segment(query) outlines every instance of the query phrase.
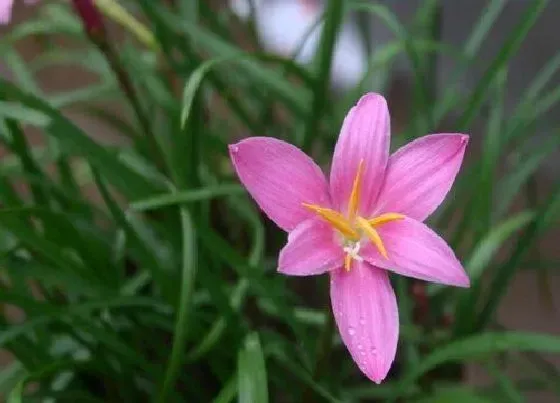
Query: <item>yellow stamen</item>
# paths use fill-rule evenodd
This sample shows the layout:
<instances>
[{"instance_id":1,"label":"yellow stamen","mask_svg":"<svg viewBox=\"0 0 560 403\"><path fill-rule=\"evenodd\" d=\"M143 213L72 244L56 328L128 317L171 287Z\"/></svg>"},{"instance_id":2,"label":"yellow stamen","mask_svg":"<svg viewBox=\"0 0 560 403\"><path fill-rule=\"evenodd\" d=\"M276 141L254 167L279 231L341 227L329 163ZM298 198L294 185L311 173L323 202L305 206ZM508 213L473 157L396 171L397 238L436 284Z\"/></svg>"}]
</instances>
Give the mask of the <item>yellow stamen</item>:
<instances>
[{"instance_id":1,"label":"yellow stamen","mask_svg":"<svg viewBox=\"0 0 560 403\"><path fill-rule=\"evenodd\" d=\"M373 227L393 221L398 220L405 218L405 216L401 214L395 213L385 213L373 218L368 220L369 224Z\"/></svg>"},{"instance_id":2,"label":"yellow stamen","mask_svg":"<svg viewBox=\"0 0 560 403\"><path fill-rule=\"evenodd\" d=\"M349 200L348 209L348 214L350 222L354 221L358 209L361 190L361 186L364 163L362 159L358 166L351 193Z\"/></svg>"},{"instance_id":3,"label":"yellow stamen","mask_svg":"<svg viewBox=\"0 0 560 403\"><path fill-rule=\"evenodd\" d=\"M386 250L379 234L367 220L361 217L357 217L356 222L359 227L360 227L370 240L377 248L382 256L386 259L388 259L387 251Z\"/></svg>"},{"instance_id":4,"label":"yellow stamen","mask_svg":"<svg viewBox=\"0 0 560 403\"><path fill-rule=\"evenodd\" d=\"M346 237L353 240L357 240L361 237L356 230L352 228L350 224L343 215L333 210L315 205L311 204L303 203L303 206L307 208L316 213L328 222L341 233Z\"/></svg>"},{"instance_id":5,"label":"yellow stamen","mask_svg":"<svg viewBox=\"0 0 560 403\"><path fill-rule=\"evenodd\" d=\"M346 254L345 259L344 266L346 271L350 271L352 260L352 256L350 254Z\"/></svg>"}]
</instances>

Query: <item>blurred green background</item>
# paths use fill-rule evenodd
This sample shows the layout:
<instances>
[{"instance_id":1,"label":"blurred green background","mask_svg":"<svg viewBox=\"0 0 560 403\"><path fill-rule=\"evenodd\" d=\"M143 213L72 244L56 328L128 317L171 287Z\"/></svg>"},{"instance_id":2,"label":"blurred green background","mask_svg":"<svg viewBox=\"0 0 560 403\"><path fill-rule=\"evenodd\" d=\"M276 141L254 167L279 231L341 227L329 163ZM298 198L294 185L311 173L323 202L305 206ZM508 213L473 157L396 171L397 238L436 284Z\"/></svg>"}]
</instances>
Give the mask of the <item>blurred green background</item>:
<instances>
[{"instance_id":1,"label":"blurred green background","mask_svg":"<svg viewBox=\"0 0 560 403\"><path fill-rule=\"evenodd\" d=\"M560 52L556 35L560 2L539 0L442 1L262 0L252 2L207 0L44 0L30 7L16 0L13 20L0 28L0 353L0 395L10 402L486 402L557 402L560 391L560 318L557 299L560 227L560 140L558 119ZM299 145L327 170L341 123L350 108L365 91L377 91L387 96L392 117L392 149L426 133L463 132L471 134L466 160L449 197L428 222L453 248L471 276L471 289L441 287L403 278L391 278L398 294L401 334L396 361L386 381L376 386L361 375L336 334L329 331L328 278L288 278L276 273L277 256L287 237L261 214L233 173L226 145L249 135L273 136Z\"/></svg>"}]
</instances>

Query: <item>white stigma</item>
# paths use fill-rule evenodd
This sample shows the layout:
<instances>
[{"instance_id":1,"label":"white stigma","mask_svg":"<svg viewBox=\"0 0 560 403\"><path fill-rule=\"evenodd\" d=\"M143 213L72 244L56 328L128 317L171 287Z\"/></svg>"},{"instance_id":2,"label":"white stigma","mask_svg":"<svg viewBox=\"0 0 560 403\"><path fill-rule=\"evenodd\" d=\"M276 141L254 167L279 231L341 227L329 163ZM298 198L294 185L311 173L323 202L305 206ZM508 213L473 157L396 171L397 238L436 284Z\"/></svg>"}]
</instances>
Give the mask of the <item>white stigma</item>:
<instances>
[{"instance_id":1,"label":"white stigma","mask_svg":"<svg viewBox=\"0 0 560 403\"><path fill-rule=\"evenodd\" d=\"M343 251L345 252L355 260L359 261L363 261L363 259L359 254L360 248L361 246L359 241L357 242L352 242L343 247Z\"/></svg>"}]
</instances>

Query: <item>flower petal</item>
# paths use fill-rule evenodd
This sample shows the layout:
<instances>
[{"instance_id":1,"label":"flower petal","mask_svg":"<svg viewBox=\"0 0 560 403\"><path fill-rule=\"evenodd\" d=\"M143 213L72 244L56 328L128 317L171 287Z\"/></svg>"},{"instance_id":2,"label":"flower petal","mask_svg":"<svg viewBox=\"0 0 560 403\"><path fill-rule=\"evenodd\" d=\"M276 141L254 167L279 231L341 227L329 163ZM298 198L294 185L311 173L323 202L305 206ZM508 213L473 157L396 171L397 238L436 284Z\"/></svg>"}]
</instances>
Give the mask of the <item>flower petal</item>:
<instances>
[{"instance_id":1,"label":"flower petal","mask_svg":"<svg viewBox=\"0 0 560 403\"><path fill-rule=\"evenodd\" d=\"M344 121L335 149L332 162L330 181L331 194L334 206L341 211L346 210L360 161L364 164L359 211L360 215L367 215L371 212L381 185L382 185L389 154L390 128L390 119L386 101L380 94L370 93L361 98L355 107L351 109Z\"/></svg>"},{"instance_id":2,"label":"flower petal","mask_svg":"<svg viewBox=\"0 0 560 403\"><path fill-rule=\"evenodd\" d=\"M403 275L423 280L461 287L468 287L470 283L469 279L461 264L457 259L454 253L445 241L423 223L407 217L403 219L381 225L376 228L386 248L388 259L383 258L376 247L369 243L362 248L360 252L362 257L371 264L394 272Z\"/></svg>"},{"instance_id":3,"label":"flower petal","mask_svg":"<svg viewBox=\"0 0 560 403\"><path fill-rule=\"evenodd\" d=\"M460 134L436 134L419 138L396 151L389 159L385 180L376 204L376 213L391 212L401 213L420 221L425 220L441 203L450 189L460 168L468 141L468 136Z\"/></svg>"},{"instance_id":4,"label":"flower petal","mask_svg":"<svg viewBox=\"0 0 560 403\"><path fill-rule=\"evenodd\" d=\"M325 272L342 266L344 259L344 252L342 248L336 241L334 232L331 226L319 218L307 220L297 226L288 236L288 242L280 253L278 271L286 275L303 276L321 274Z\"/></svg>"},{"instance_id":5,"label":"flower petal","mask_svg":"<svg viewBox=\"0 0 560 403\"><path fill-rule=\"evenodd\" d=\"M13 1L14 0L1 0L0 3L0 24L6 24L10 22L12 13Z\"/></svg>"},{"instance_id":6,"label":"flower petal","mask_svg":"<svg viewBox=\"0 0 560 403\"><path fill-rule=\"evenodd\" d=\"M291 231L304 220L316 216L313 212L303 207L301 203L315 204L325 207L330 207L330 202L327 183L322 171L309 157L296 147L278 139L267 137L251 137L229 146L230 154L234 166L241 181L264 212L281 228L287 231Z\"/></svg>"},{"instance_id":7,"label":"flower petal","mask_svg":"<svg viewBox=\"0 0 560 403\"><path fill-rule=\"evenodd\" d=\"M350 271L338 270L331 272L331 288L330 292L333 311L340 334L353 359L365 375L376 383L380 383L386 376L395 357L399 332L398 309L395 295L390 283L387 272L372 266L365 262L354 261Z\"/></svg>"}]
</instances>

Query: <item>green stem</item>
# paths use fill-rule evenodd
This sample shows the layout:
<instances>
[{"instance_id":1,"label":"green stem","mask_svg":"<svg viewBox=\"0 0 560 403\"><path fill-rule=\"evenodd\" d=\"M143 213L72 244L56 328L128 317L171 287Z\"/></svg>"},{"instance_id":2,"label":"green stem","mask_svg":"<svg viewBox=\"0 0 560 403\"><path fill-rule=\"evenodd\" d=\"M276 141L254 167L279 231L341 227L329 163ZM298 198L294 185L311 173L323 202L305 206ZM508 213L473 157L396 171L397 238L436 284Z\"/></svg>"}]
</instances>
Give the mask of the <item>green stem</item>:
<instances>
[{"instance_id":1,"label":"green stem","mask_svg":"<svg viewBox=\"0 0 560 403\"><path fill-rule=\"evenodd\" d=\"M150 148L154 154L155 162L162 168L166 168L165 160L162 154L160 146L151 128L151 125L148 119L148 114L144 112L140 101L131 79L121 63L117 54L106 40L97 40L93 39L94 43L103 54L108 62L109 66L115 75L120 88L129 102L142 130L147 138Z\"/></svg>"}]
</instances>

